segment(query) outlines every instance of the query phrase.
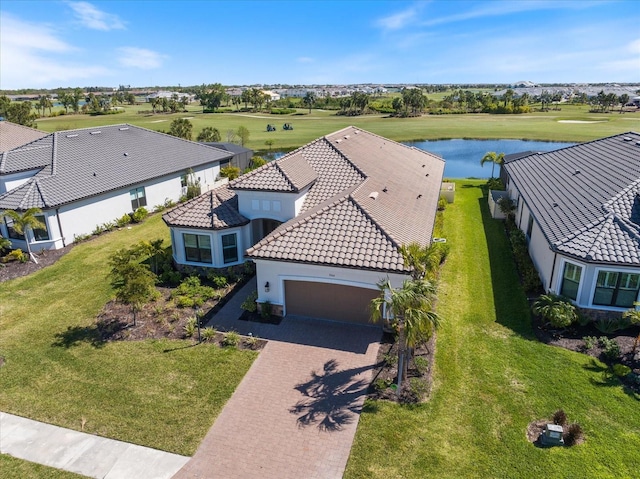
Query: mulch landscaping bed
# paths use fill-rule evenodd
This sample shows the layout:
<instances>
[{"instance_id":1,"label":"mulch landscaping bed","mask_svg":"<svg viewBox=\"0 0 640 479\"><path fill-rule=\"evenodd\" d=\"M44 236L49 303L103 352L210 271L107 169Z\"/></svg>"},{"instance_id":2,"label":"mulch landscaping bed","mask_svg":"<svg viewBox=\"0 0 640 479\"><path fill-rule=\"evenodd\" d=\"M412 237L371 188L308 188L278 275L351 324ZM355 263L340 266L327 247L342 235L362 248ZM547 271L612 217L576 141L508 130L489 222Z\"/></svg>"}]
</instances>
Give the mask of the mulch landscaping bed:
<instances>
[{"instance_id":1,"label":"mulch landscaping bed","mask_svg":"<svg viewBox=\"0 0 640 479\"><path fill-rule=\"evenodd\" d=\"M267 317L263 317L259 312L252 312L245 310L240 317L239 320L258 323L278 325L282 322L282 317L273 315Z\"/></svg>"},{"instance_id":2,"label":"mulch landscaping bed","mask_svg":"<svg viewBox=\"0 0 640 479\"><path fill-rule=\"evenodd\" d=\"M428 342L420 345L414 349L412 357L408 367L408 375L403 381L403 386L399 395L396 388L398 371L398 344L392 333L385 333L381 341L373 374L373 378L368 391L368 398L378 400L382 399L402 403L418 403L427 400L431 390L436 334L434 333ZM416 368L415 358L424 365L421 369Z\"/></svg>"},{"instance_id":3,"label":"mulch landscaping bed","mask_svg":"<svg viewBox=\"0 0 640 479\"><path fill-rule=\"evenodd\" d=\"M65 247L57 250L43 250L35 254L39 264L37 264L30 260L28 262L22 263L18 261L12 261L0 264L0 282L2 282L21 277L30 274L54 263L60 258L71 250L74 245L69 245Z\"/></svg>"},{"instance_id":4,"label":"mulch landscaping bed","mask_svg":"<svg viewBox=\"0 0 640 479\"><path fill-rule=\"evenodd\" d=\"M100 341L112 341L156 339L190 339L197 342L197 332L191 336L186 335L186 327L189 319L196 316L194 308L178 308L170 298L173 288L163 287L158 287L161 296L156 300L145 305L136 315L136 322L134 326L131 307L114 300L108 302L96 319L97 333ZM200 324L205 325L221 306L246 284L246 281L231 284L220 291L222 298L207 300L200 309L205 313ZM267 341L254 338L241 336L237 348L242 349L260 350L265 345ZM210 338L207 342L222 345L226 335L221 332L217 332L214 338Z\"/></svg>"},{"instance_id":5,"label":"mulch landscaping bed","mask_svg":"<svg viewBox=\"0 0 640 479\"><path fill-rule=\"evenodd\" d=\"M618 363L628 366L635 375L640 375L640 346L634 353L634 345L640 331L640 327L631 327L612 334L606 334L598 330L594 325L590 324L585 326L575 325L565 329L554 329L544 324L541 318L532 314L533 330L538 340L546 344L560 347L592 356L611 366ZM604 336L615 341L620 348L621 354L616 360L612 360L606 356L604 347L598 342L591 348L587 349L584 337L591 337L599 338ZM630 375L620 379L624 386L640 394L640 384L634 379L634 375Z\"/></svg>"}]
</instances>

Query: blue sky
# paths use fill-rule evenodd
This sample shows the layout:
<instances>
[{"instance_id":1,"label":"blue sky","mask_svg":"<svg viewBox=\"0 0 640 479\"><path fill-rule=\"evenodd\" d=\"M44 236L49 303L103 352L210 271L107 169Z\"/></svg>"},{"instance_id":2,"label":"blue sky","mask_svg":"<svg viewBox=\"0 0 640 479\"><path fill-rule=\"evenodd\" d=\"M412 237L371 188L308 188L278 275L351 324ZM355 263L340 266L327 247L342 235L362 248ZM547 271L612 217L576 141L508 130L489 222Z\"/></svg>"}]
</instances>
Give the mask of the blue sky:
<instances>
[{"instance_id":1,"label":"blue sky","mask_svg":"<svg viewBox=\"0 0 640 479\"><path fill-rule=\"evenodd\" d=\"M226 85L275 84L432 83L510 83L526 79L539 83L584 82L640 82L640 9L635 1L442 1L244 1L47 1L1 0L0 5L0 89L130 85L134 86L187 85L219 82Z\"/></svg>"}]
</instances>

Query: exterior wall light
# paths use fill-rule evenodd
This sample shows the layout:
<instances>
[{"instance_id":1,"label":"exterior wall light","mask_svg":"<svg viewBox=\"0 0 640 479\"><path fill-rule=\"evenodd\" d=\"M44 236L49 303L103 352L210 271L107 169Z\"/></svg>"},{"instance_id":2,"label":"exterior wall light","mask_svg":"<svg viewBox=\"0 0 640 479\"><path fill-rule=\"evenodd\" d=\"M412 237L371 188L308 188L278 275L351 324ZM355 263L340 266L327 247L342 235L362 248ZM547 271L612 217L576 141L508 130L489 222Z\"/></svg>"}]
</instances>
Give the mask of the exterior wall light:
<instances>
[{"instance_id":1,"label":"exterior wall light","mask_svg":"<svg viewBox=\"0 0 640 479\"><path fill-rule=\"evenodd\" d=\"M268 293L270 290L270 285L268 281L267 281L264 286L264 291Z\"/></svg>"}]
</instances>

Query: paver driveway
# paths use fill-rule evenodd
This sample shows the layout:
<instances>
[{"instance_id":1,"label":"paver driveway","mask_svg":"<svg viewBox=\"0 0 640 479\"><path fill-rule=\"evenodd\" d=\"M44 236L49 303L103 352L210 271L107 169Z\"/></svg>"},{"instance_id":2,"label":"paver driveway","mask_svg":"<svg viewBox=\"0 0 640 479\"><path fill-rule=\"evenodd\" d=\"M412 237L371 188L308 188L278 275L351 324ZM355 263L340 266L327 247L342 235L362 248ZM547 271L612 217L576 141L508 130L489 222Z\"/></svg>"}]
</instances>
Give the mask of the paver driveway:
<instances>
[{"instance_id":1,"label":"paver driveway","mask_svg":"<svg viewBox=\"0 0 640 479\"><path fill-rule=\"evenodd\" d=\"M268 332L263 328L260 335L270 339L215 422L194 456L174 477L178 479L193 478L329 479L342 477L350 451L367 387L371 379L381 334L379 328L286 317L279 326L270 326Z\"/></svg>"}]
</instances>

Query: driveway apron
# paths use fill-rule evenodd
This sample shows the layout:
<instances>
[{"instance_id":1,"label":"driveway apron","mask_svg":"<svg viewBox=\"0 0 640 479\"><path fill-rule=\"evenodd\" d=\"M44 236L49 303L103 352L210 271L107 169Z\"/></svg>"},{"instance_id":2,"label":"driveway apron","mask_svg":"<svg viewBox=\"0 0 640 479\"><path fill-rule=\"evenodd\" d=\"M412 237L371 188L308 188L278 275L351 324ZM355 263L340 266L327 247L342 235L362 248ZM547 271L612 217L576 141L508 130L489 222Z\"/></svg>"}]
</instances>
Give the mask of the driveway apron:
<instances>
[{"instance_id":1,"label":"driveway apron","mask_svg":"<svg viewBox=\"0 0 640 479\"><path fill-rule=\"evenodd\" d=\"M381 332L379 328L326 321L286 317L279 326L271 327L269 333L262 336L270 339L218 417L194 456L174 477L178 479L195 478L233 478L324 479L341 478L345 469L377 353Z\"/></svg>"}]
</instances>

